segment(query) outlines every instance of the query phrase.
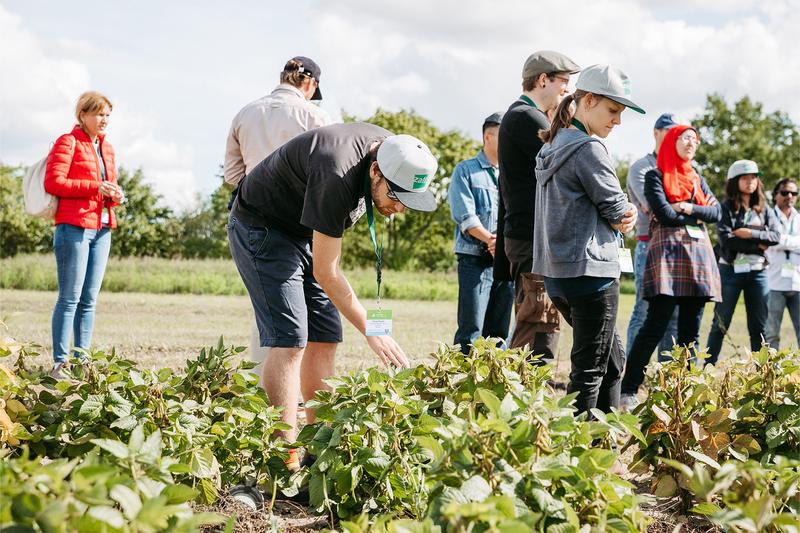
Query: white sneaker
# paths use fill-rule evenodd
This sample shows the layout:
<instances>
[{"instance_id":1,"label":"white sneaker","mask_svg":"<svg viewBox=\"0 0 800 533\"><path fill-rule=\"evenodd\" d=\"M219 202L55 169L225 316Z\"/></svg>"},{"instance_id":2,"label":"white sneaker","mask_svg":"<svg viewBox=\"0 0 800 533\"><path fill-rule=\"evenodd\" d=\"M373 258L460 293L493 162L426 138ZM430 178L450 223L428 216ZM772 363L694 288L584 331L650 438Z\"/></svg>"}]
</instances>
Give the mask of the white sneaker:
<instances>
[{"instance_id":1,"label":"white sneaker","mask_svg":"<svg viewBox=\"0 0 800 533\"><path fill-rule=\"evenodd\" d=\"M65 371L70 368L69 362L59 362L54 364L50 372L50 376L57 380L62 380L69 379Z\"/></svg>"},{"instance_id":2,"label":"white sneaker","mask_svg":"<svg viewBox=\"0 0 800 533\"><path fill-rule=\"evenodd\" d=\"M621 397L621 410L624 412L631 412L641 404L638 398L635 394L623 394Z\"/></svg>"}]
</instances>

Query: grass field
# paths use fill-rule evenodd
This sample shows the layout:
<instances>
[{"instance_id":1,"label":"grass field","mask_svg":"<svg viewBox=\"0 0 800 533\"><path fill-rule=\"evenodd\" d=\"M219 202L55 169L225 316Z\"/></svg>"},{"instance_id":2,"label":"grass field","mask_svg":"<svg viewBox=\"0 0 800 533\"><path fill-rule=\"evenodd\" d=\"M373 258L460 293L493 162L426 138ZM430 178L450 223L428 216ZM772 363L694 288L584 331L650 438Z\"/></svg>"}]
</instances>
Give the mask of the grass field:
<instances>
[{"instance_id":1,"label":"grass field","mask_svg":"<svg viewBox=\"0 0 800 533\"><path fill-rule=\"evenodd\" d=\"M227 344L247 346L252 318L249 300L242 296L206 296L174 294L115 293L103 291L99 298L94 338L95 347L109 350L114 347L125 356L139 361L147 367L180 367L187 358L196 355L202 347L216 343L221 334ZM455 326L456 302L384 300L384 307L393 309L395 337L413 362L421 362L443 342L452 342ZM41 345L41 362L49 362L51 354L50 319L56 296L55 292L37 291L0 290L0 317L12 337ZM337 372L345 372L362 367L374 365L376 360L359 334L345 321L345 339L338 353ZM741 304L734 317L732 338L726 342L722 356L734 354L734 345L747 346L747 339L744 309ZM556 363L558 379L564 379L568 372L571 332L566 325L561 336L559 358ZM618 324L623 340L633 303L633 295L622 294ZM786 345L796 343L787 317L784 321L782 336ZM706 341L712 308L709 304L706 311L701 332L701 343Z\"/></svg>"},{"instance_id":2,"label":"grass field","mask_svg":"<svg viewBox=\"0 0 800 533\"><path fill-rule=\"evenodd\" d=\"M228 259L198 260L175 260L155 258L125 258L111 257L104 277L103 292L153 293L158 294L237 295L245 295L246 291L232 260ZM416 272L383 270L382 296L391 299L429 301L457 301L456 272ZM0 289L55 291L57 287L55 262L53 254L22 255L11 258L0 259ZM346 272L349 281L360 298L375 297L375 269L353 269ZM632 281L625 279L622 283L621 292L633 293Z\"/></svg>"}]
</instances>

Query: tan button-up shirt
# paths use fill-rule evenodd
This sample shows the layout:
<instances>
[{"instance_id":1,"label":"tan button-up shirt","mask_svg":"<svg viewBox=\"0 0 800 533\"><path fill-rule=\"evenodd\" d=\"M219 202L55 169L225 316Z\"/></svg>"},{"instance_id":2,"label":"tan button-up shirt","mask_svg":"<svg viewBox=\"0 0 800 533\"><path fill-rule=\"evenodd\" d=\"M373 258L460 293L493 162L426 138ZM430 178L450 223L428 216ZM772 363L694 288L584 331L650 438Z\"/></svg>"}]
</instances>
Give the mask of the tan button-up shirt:
<instances>
[{"instance_id":1,"label":"tan button-up shirt","mask_svg":"<svg viewBox=\"0 0 800 533\"><path fill-rule=\"evenodd\" d=\"M283 144L299 134L311 129L331 124L332 121L327 112L304 98L303 94L295 87L287 84L280 84L272 93L248 104L234 117L227 140L226 152L223 170L225 182L236 187L242 178L267 156Z\"/></svg>"}]
</instances>

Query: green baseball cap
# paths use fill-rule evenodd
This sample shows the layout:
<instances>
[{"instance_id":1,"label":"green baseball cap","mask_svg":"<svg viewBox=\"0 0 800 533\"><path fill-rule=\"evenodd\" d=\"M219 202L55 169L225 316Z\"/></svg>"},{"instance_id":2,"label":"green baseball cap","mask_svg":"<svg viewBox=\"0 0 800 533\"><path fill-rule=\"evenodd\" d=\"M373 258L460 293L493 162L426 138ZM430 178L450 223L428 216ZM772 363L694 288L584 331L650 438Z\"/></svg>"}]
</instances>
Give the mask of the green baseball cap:
<instances>
[{"instance_id":1,"label":"green baseball cap","mask_svg":"<svg viewBox=\"0 0 800 533\"><path fill-rule=\"evenodd\" d=\"M558 52L545 50L535 52L527 58L523 67L522 74L523 79L533 78L541 74L545 74L557 72L566 72L574 74L580 71L580 67L573 61L565 55Z\"/></svg>"},{"instance_id":2,"label":"green baseball cap","mask_svg":"<svg viewBox=\"0 0 800 533\"><path fill-rule=\"evenodd\" d=\"M588 67L582 70L576 83L576 89L581 90L606 97L629 108L644 115L645 111L631 100L630 80L626 74L618 68L610 65L596 64Z\"/></svg>"},{"instance_id":3,"label":"green baseball cap","mask_svg":"<svg viewBox=\"0 0 800 533\"><path fill-rule=\"evenodd\" d=\"M753 174L758 176L762 175L758 168L757 164L751 160L736 160L729 168L727 174L727 179L730 180L738 177L742 175Z\"/></svg>"}]
</instances>

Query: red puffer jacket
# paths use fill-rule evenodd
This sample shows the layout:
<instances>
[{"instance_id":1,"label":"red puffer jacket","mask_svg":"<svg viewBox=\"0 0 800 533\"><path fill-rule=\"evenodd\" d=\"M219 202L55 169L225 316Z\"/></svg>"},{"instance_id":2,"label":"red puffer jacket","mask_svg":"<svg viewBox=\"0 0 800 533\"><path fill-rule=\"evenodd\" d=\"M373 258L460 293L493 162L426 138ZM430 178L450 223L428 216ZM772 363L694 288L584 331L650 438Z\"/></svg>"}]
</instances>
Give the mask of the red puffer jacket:
<instances>
[{"instance_id":1,"label":"red puffer jacket","mask_svg":"<svg viewBox=\"0 0 800 533\"><path fill-rule=\"evenodd\" d=\"M90 138L79 126L75 126L71 133L60 136L56 141L48 156L44 181L45 191L59 198L58 208L55 217L55 224L65 223L89 229L100 229L102 209L107 206L109 212L109 226L116 229L116 217L112 208L116 203L98 193L102 177L100 163L94 146ZM105 163L107 180L116 183L117 179L114 150L110 144L104 140L104 135L100 135L100 150Z\"/></svg>"}]
</instances>

